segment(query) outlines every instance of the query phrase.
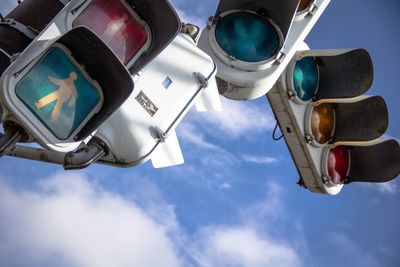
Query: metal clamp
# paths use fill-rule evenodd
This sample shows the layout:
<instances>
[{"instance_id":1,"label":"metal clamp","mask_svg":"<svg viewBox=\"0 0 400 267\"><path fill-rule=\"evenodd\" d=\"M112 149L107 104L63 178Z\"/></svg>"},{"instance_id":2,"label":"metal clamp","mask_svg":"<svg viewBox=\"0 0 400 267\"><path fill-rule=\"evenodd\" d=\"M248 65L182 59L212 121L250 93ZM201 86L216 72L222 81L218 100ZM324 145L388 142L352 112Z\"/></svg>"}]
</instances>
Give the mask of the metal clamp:
<instances>
[{"instance_id":1,"label":"metal clamp","mask_svg":"<svg viewBox=\"0 0 400 267\"><path fill-rule=\"evenodd\" d=\"M23 34L30 39L34 40L39 33L37 30L29 26L27 26L13 19L7 18L4 20L0 20L0 25L5 25L13 28Z\"/></svg>"},{"instance_id":2,"label":"metal clamp","mask_svg":"<svg viewBox=\"0 0 400 267\"><path fill-rule=\"evenodd\" d=\"M286 57L286 54L284 52L280 51L277 56L276 60L276 64L280 65Z\"/></svg>"},{"instance_id":3,"label":"metal clamp","mask_svg":"<svg viewBox=\"0 0 400 267\"><path fill-rule=\"evenodd\" d=\"M70 152L65 155L64 162L63 166L65 170L73 170L82 169L87 167L96 162L108 154L107 146L101 140L97 139L92 140L87 145L86 147L81 148L74 152Z\"/></svg>"},{"instance_id":4,"label":"metal clamp","mask_svg":"<svg viewBox=\"0 0 400 267\"><path fill-rule=\"evenodd\" d=\"M195 72L194 74L197 79L198 79L202 86L202 88L204 88L208 87L208 83L209 85L207 78L202 74L198 72Z\"/></svg>"},{"instance_id":5,"label":"metal clamp","mask_svg":"<svg viewBox=\"0 0 400 267\"><path fill-rule=\"evenodd\" d=\"M153 133L156 140L162 142L162 143L165 142L166 138L166 133L162 131L159 127L155 126L154 126L150 128L151 132Z\"/></svg>"},{"instance_id":6,"label":"metal clamp","mask_svg":"<svg viewBox=\"0 0 400 267\"><path fill-rule=\"evenodd\" d=\"M308 11L309 15L313 16L314 15L315 15L318 9L318 6L314 3L312 4L311 5L309 9L309 13Z\"/></svg>"},{"instance_id":7,"label":"metal clamp","mask_svg":"<svg viewBox=\"0 0 400 267\"><path fill-rule=\"evenodd\" d=\"M327 176L322 176L321 179L324 185L328 185L330 180Z\"/></svg>"}]
</instances>

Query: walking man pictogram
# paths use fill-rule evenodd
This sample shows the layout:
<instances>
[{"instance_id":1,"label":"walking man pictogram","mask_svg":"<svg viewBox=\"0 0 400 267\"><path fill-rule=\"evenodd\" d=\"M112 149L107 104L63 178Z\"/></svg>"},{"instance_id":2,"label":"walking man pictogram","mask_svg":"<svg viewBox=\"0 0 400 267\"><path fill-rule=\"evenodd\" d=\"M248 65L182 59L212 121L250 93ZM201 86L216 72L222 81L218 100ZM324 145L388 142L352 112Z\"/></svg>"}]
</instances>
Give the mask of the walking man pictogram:
<instances>
[{"instance_id":1,"label":"walking man pictogram","mask_svg":"<svg viewBox=\"0 0 400 267\"><path fill-rule=\"evenodd\" d=\"M58 90L51 93L37 101L35 105L37 109L41 109L54 101L57 101L51 115L51 120L53 123L57 122L59 117L62 106L69 100L69 106L71 107L75 105L78 94L74 82L77 78L77 74L75 72L71 72L68 79L56 79L49 76L48 80L55 85L59 86Z\"/></svg>"}]
</instances>

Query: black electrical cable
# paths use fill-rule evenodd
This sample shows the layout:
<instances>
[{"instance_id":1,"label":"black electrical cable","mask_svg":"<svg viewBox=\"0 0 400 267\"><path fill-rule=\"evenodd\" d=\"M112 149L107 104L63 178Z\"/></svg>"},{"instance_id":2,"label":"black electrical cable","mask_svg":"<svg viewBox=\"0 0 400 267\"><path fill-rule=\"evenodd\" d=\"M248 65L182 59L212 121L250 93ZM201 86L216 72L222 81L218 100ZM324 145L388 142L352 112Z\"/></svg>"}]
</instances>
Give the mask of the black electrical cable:
<instances>
[{"instance_id":1,"label":"black electrical cable","mask_svg":"<svg viewBox=\"0 0 400 267\"><path fill-rule=\"evenodd\" d=\"M276 132L278 127L278 122L276 119L276 124L274 130L272 134L272 137L274 141L278 141L280 140L284 137L283 133L280 137L277 138L276 136Z\"/></svg>"}]
</instances>

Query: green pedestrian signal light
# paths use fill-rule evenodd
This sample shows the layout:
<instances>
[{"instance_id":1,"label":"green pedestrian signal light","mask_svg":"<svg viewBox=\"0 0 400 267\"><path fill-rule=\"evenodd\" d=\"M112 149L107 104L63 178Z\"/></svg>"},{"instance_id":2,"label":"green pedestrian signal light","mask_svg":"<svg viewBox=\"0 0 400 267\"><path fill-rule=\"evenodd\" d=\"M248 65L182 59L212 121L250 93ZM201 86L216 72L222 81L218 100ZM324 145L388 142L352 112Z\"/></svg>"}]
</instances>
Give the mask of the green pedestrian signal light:
<instances>
[{"instance_id":1,"label":"green pedestrian signal light","mask_svg":"<svg viewBox=\"0 0 400 267\"><path fill-rule=\"evenodd\" d=\"M55 136L61 140L67 139L75 132L81 128L80 126L99 110L103 101L102 91L99 87L82 69L69 55L68 50L62 46L58 45L51 48L35 66L20 80L16 86L16 94L25 105Z\"/></svg>"}]
</instances>

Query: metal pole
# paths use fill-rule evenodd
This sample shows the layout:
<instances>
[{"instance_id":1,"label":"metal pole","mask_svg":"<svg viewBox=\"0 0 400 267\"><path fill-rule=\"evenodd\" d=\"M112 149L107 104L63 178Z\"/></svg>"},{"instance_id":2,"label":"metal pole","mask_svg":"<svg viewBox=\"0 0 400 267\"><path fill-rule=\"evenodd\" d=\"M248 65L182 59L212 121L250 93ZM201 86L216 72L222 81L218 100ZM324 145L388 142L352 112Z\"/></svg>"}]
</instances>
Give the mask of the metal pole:
<instances>
[{"instance_id":1,"label":"metal pole","mask_svg":"<svg viewBox=\"0 0 400 267\"><path fill-rule=\"evenodd\" d=\"M64 164L65 153L58 152L36 148L29 147L17 145L8 153L8 156L16 157L21 158L38 161L55 164L61 165L65 165Z\"/></svg>"}]
</instances>

